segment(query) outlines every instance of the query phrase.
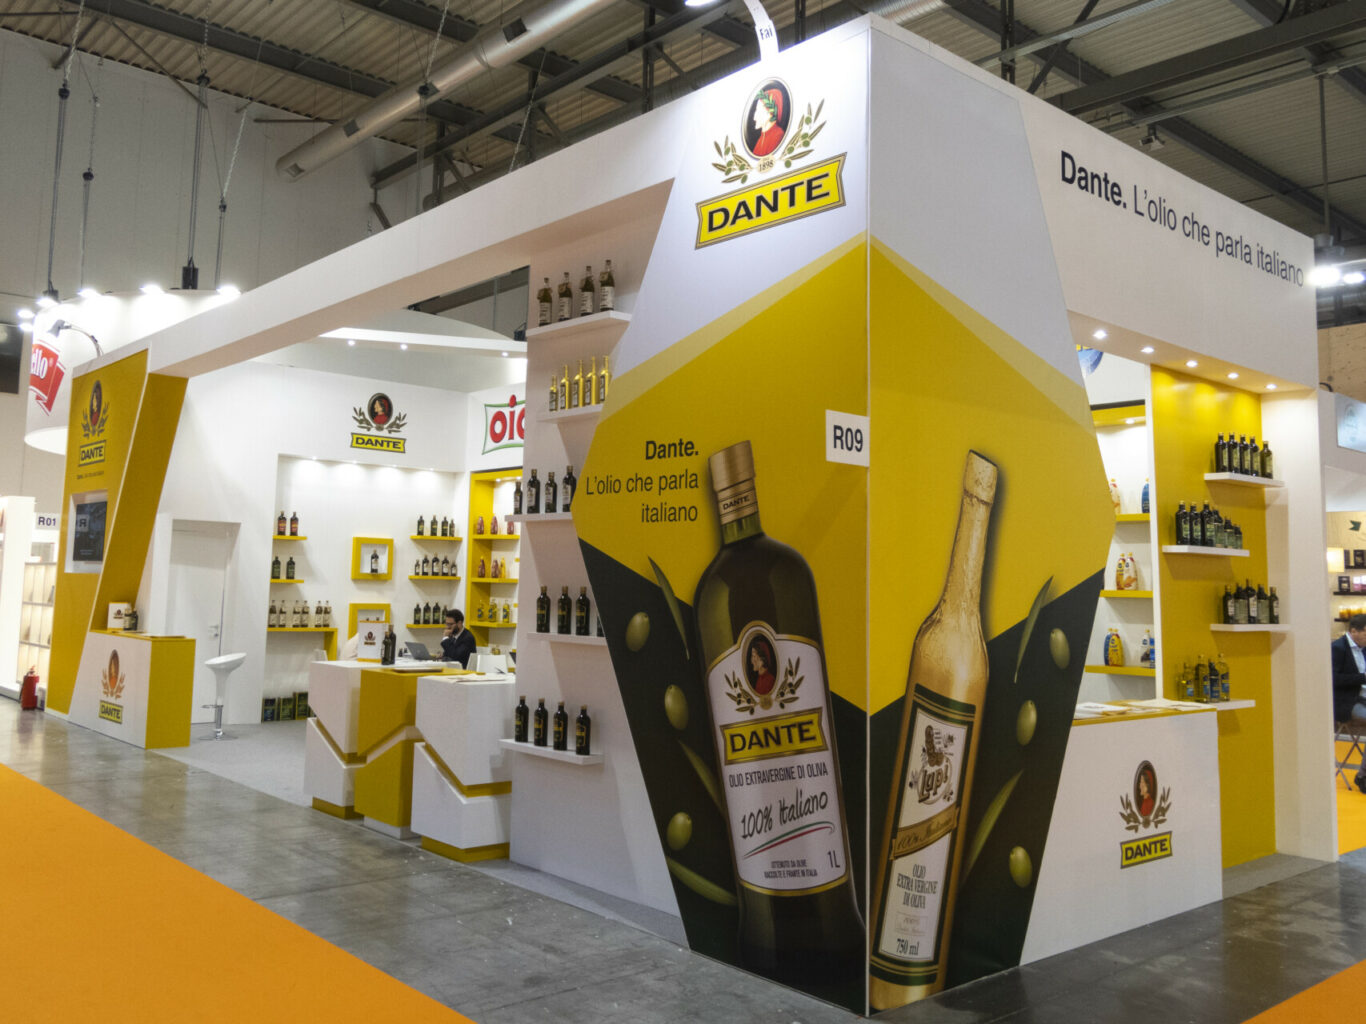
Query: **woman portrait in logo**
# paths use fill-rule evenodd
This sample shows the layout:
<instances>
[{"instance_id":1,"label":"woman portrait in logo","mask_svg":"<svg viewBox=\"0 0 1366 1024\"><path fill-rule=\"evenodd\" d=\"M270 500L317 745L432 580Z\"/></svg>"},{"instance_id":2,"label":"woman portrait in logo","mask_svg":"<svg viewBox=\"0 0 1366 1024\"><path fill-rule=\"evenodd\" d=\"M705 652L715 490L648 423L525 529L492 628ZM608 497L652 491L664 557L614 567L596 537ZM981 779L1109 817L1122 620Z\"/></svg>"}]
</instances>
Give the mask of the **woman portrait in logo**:
<instances>
[{"instance_id":1,"label":"woman portrait in logo","mask_svg":"<svg viewBox=\"0 0 1366 1024\"><path fill-rule=\"evenodd\" d=\"M1135 776L1133 797L1135 807L1141 817L1146 818L1151 816L1157 802L1157 785L1155 771L1150 762L1145 761L1140 764Z\"/></svg>"},{"instance_id":2,"label":"woman portrait in logo","mask_svg":"<svg viewBox=\"0 0 1366 1024\"><path fill-rule=\"evenodd\" d=\"M789 90L783 82L774 79L766 82L757 90L751 106L747 108L742 132L745 145L751 154L759 158L771 155L781 146L791 119L791 103Z\"/></svg>"},{"instance_id":3,"label":"woman portrait in logo","mask_svg":"<svg viewBox=\"0 0 1366 1024\"><path fill-rule=\"evenodd\" d=\"M745 674L751 690L762 697L771 693L776 683L776 656L772 645L768 639L761 635L756 635L750 642L745 658Z\"/></svg>"},{"instance_id":4,"label":"woman portrait in logo","mask_svg":"<svg viewBox=\"0 0 1366 1024\"><path fill-rule=\"evenodd\" d=\"M392 403L388 396L382 393L374 394L368 404L368 412L370 420L377 426L383 426L391 420L393 410Z\"/></svg>"},{"instance_id":5,"label":"woman portrait in logo","mask_svg":"<svg viewBox=\"0 0 1366 1024\"><path fill-rule=\"evenodd\" d=\"M93 432L98 428L103 405L102 390L102 384L98 380L93 384L89 401L89 417L90 427Z\"/></svg>"}]
</instances>

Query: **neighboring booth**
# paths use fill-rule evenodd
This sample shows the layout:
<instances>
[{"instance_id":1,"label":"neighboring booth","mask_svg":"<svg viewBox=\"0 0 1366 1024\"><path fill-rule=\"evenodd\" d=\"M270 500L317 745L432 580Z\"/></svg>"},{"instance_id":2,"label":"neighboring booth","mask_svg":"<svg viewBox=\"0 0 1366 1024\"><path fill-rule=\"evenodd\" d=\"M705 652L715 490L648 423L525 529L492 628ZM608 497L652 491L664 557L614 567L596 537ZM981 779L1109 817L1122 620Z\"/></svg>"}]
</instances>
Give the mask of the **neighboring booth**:
<instances>
[{"instance_id":1,"label":"neighboring booth","mask_svg":"<svg viewBox=\"0 0 1366 1024\"><path fill-rule=\"evenodd\" d=\"M334 814L352 807L392 833L415 827L428 783L436 821L421 834L467 855L509 844L511 859L680 917L692 948L856 1010L879 1010L1220 897L1221 869L1279 852L1329 861L1334 855L1328 725L1327 656L1319 631L1225 636L1242 706L1077 725L1078 699L1167 699L1179 660L1209 648L1216 592L1235 557L1281 588L1284 621L1297 627L1326 618L1309 240L1189 181L1042 102L875 18L846 25L204 314L149 338L135 356L87 365L77 382L124 373L147 388L191 385L174 456L224 469L178 505L235 516L244 571L230 632L268 665L262 626L274 590L263 568L287 549L305 581L332 570L341 539L389 542L369 575L401 577L423 543L396 502L379 529L336 515L329 542L277 540L266 527L325 475L367 398L291 389L295 378L263 379L264 407L298 409L320 437L285 446L265 418L238 419L231 452L205 438L239 409L251 357L329 330L527 265L532 282L611 257L617 280L611 308L529 330L523 491L570 466L579 479L571 510L514 510L506 479L471 479L507 463L413 461L460 477L440 486L439 518L513 513L520 537L508 573L539 614L516 615L517 693L593 714L593 759L496 753L490 730L510 731L511 689L314 660L310 644L309 792ZM1247 556L1165 552L1175 503L1236 484L1204 477L1224 413L1276 440L1280 489L1217 493L1243 523ZM135 445L123 487L109 484L110 516L125 517L129 479L145 484L137 526L119 527L97 589L59 575L58 630L78 647L93 605L130 591L109 562L143 571L167 453ZM1159 639L1155 665L1129 677L1093 672L1116 552L1146 543L1151 594L1134 619ZM1143 437L1101 442L1075 348L1082 343L1137 363ZM1147 519L1117 522L1105 481L1115 451L1153 481ZM360 573L337 608L401 624L408 615L390 580ZM466 596L503 617L492 534L465 548ZM55 660L48 706L71 708L74 665ZM555 621L581 595L590 607L582 630ZM416 416L428 399L413 387L387 397ZM428 425L409 435L413 457L424 438L450 434ZM357 468L353 490L384 491ZM398 480L395 453L370 456ZM585 402L585 373L608 364ZM566 377L580 401L560 402Z\"/></svg>"}]
</instances>

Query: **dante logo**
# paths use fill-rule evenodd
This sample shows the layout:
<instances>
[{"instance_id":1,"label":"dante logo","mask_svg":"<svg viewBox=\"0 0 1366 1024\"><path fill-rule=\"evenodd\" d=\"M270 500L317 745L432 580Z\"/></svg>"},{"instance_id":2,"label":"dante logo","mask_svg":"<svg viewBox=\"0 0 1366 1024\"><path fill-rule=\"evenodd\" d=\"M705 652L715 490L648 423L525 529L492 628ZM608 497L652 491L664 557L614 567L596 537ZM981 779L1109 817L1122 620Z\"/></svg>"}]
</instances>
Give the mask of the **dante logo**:
<instances>
[{"instance_id":1,"label":"dante logo","mask_svg":"<svg viewBox=\"0 0 1366 1024\"><path fill-rule=\"evenodd\" d=\"M1120 816L1126 831L1137 833L1157 828L1165 823L1171 807L1170 788L1159 790L1157 775L1153 764L1146 760L1137 765L1131 793L1120 796ZM1121 868L1172 857L1172 831L1165 832L1121 842Z\"/></svg>"},{"instance_id":2,"label":"dante logo","mask_svg":"<svg viewBox=\"0 0 1366 1024\"><path fill-rule=\"evenodd\" d=\"M920 804L951 803L955 798L953 787L956 737L927 723L924 728L923 745L920 751L920 765L909 774L908 783L914 790Z\"/></svg>"},{"instance_id":3,"label":"dante logo","mask_svg":"<svg viewBox=\"0 0 1366 1024\"><path fill-rule=\"evenodd\" d=\"M54 404L66 375L67 369L60 360L58 351L50 345L35 338L32 344L29 388L39 406L47 413L51 413Z\"/></svg>"},{"instance_id":4,"label":"dante logo","mask_svg":"<svg viewBox=\"0 0 1366 1024\"><path fill-rule=\"evenodd\" d=\"M738 712L751 715L757 710L768 711L775 707L781 709L798 699L798 691L805 678L801 673L800 658L791 659L783 666L780 680L776 646L772 635L760 626L752 626L741 638L741 673L730 672L726 675L727 697L735 703Z\"/></svg>"},{"instance_id":5,"label":"dante logo","mask_svg":"<svg viewBox=\"0 0 1366 1024\"><path fill-rule=\"evenodd\" d=\"M748 186L697 204L699 220L696 247L701 247L790 220L845 205L842 183L843 154L795 172L793 166L815 153L815 141L827 123L821 119L825 100L797 112L789 86L777 78L764 80L745 101L742 110L738 145L728 136L712 144L717 158L711 165L721 176L722 184ZM763 179L774 172L784 172L777 177L750 184L750 178Z\"/></svg>"},{"instance_id":6,"label":"dante logo","mask_svg":"<svg viewBox=\"0 0 1366 1024\"><path fill-rule=\"evenodd\" d=\"M126 677L120 672L120 662L117 650L111 651L108 667L101 675L101 700L99 704L98 718L117 724L122 724L123 706L118 703L124 692Z\"/></svg>"},{"instance_id":7,"label":"dante logo","mask_svg":"<svg viewBox=\"0 0 1366 1024\"><path fill-rule=\"evenodd\" d=\"M522 447L524 443L525 409L525 400L519 401L514 394L506 403L484 404L485 429L482 450L482 454L509 448Z\"/></svg>"},{"instance_id":8,"label":"dante logo","mask_svg":"<svg viewBox=\"0 0 1366 1024\"><path fill-rule=\"evenodd\" d=\"M406 414L396 413L393 401L386 393L375 393L370 397L365 406L353 408L353 419L358 427L367 433L352 432L350 447L400 453L406 452L406 438L395 436L401 433L406 423Z\"/></svg>"},{"instance_id":9,"label":"dante logo","mask_svg":"<svg viewBox=\"0 0 1366 1024\"><path fill-rule=\"evenodd\" d=\"M85 467L96 465L105 461L106 443L101 437L108 423L110 408L104 399L101 381L97 379L93 383L87 404L81 414L81 424L83 440L78 449L78 466Z\"/></svg>"}]
</instances>

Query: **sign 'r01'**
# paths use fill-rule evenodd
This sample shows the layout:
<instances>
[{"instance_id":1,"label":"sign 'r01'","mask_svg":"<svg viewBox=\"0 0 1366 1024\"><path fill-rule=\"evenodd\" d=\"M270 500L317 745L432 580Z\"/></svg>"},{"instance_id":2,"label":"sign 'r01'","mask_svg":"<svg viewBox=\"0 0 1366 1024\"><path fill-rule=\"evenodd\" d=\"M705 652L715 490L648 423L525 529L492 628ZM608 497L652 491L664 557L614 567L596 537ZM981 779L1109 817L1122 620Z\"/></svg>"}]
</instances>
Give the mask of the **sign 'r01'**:
<instances>
[{"instance_id":1,"label":"sign 'r01'","mask_svg":"<svg viewBox=\"0 0 1366 1024\"><path fill-rule=\"evenodd\" d=\"M512 395L506 403L484 404L485 424L482 453L523 446L525 435L525 402Z\"/></svg>"}]
</instances>

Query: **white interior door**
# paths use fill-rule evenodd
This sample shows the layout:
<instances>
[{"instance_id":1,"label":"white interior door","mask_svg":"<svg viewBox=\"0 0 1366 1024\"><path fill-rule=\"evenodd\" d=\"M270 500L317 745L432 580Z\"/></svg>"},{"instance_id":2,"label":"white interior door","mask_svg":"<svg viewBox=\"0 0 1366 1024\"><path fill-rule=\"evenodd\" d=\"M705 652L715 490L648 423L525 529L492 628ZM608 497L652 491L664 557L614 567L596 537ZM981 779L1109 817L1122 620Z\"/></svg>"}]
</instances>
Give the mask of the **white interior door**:
<instances>
[{"instance_id":1,"label":"white interior door","mask_svg":"<svg viewBox=\"0 0 1366 1024\"><path fill-rule=\"evenodd\" d=\"M177 520L173 524L168 582L167 633L181 635L195 639L195 669L191 721L197 723L212 722L213 712L203 706L213 703L215 696L215 680L212 671L204 666L204 661L221 653L232 653L220 649L225 603L226 569L236 538L237 524Z\"/></svg>"}]
</instances>

